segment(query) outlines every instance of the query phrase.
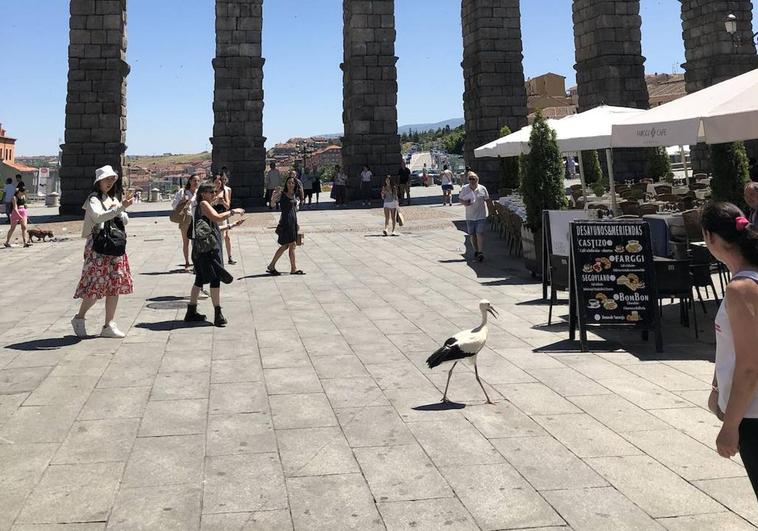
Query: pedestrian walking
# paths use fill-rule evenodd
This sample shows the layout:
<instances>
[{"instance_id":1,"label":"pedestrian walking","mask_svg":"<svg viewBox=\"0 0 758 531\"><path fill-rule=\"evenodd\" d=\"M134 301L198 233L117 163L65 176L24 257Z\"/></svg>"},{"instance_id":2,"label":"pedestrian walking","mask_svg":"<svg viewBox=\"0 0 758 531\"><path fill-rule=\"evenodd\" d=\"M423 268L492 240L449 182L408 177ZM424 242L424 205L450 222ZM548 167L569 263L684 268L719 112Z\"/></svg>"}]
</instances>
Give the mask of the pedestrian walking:
<instances>
[{"instance_id":1,"label":"pedestrian walking","mask_svg":"<svg viewBox=\"0 0 758 531\"><path fill-rule=\"evenodd\" d=\"M295 180L295 193L296 199L295 208L298 209L299 205L302 205L304 201L304 191L303 184L299 176L299 169L295 168L289 171L289 177L293 177Z\"/></svg>"},{"instance_id":2,"label":"pedestrian walking","mask_svg":"<svg viewBox=\"0 0 758 531\"><path fill-rule=\"evenodd\" d=\"M423 164L422 173L422 182L424 187L428 187L430 183L429 182L429 176L427 167L426 163Z\"/></svg>"},{"instance_id":3,"label":"pedestrian walking","mask_svg":"<svg viewBox=\"0 0 758 531\"><path fill-rule=\"evenodd\" d=\"M756 496L758 496L758 395L758 351L754 348L758 341L758 328L756 324L756 309L758 305L758 228L747 219L739 208L729 203L716 202L706 205L702 213L702 225L705 241L709 251L719 261L727 266L732 276L715 319L716 342L715 368L708 408L724 422L716 439L717 452L723 457L730 458L739 452Z\"/></svg>"},{"instance_id":4,"label":"pedestrian walking","mask_svg":"<svg viewBox=\"0 0 758 531\"><path fill-rule=\"evenodd\" d=\"M305 275L303 271L297 268L296 261L296 247L298 242L299 234L297 216L295 205L296 197L296 178L292 175L287 178L283 189L278 187L274 192L274 196L281 204L281 214L279 223L276 229L277 239L279 246L266 270L270 275L277 276L281 274L276 268L276 264L286 250L288 251L290 264L290 274L295 275Z\"/></svg>"},{"instance_id":5,"label":"pedestrian walking","mask_svg":"<svg viewBox=\"0 0 758 531\"><path fill-rule=\"evenodd\" d=\"M474 250L474 258L480 262L484 260L483 247L484 249L484 234L486 230L487 206L486 202L489 198L488 192L486 188L479 184L479 178L477 174L470 171L467 175L468 184L464 185L461 190L459 196L459 200L465 207L465 216L467 227L467 231Z\"/></svg>"},{"instance_id":6,"label":"pedestrian walking","mask_svg":"<svg viewBox=\"0 0 758 531\"><path fill-rule=\"evenodd\" d=\"M304 197L302 207L303 208L307 207L306 206L305 200L307 200L307 206L310 206L312 202L313 188L313 181L314 177L311 169L306 168L303 173L301 180L303 191Z\"/></svg>"},{"instance_id":7,"label":"pedestrian walking","mask_svg":"<svg viewBox=\"0 0 758 531\"><path fill-rule=\"evenodd\" d=\"M176 193L172 203L172 211L170 220L178 224L182 240L182 249L185 261L184 266L185 272L189 272L191 267L189 252L189 231L193 218L193 203L195 199L195 195L200 182L200 175L196 174L189 178L184 188Z\"/></svg>"},{"instance_id":8,"label":"pedestrian walking","mask_svg":"<svg viewBox=\"0 0 758 531\"><path fill-rule=\"evenodd\" d=\"M196 322L205 321L206 316L197 312L197 302L203 286L207 284L210 286L210 294L214 310L214 326L223 327L228 323L222 312L220 302L220 286L221 282L228 284L232 282L233 277L224 267L222 255L222 238L221 233L225 233L244 222L244 217L232 224L228 220L235 215L244 215L244 210L239 208L226 210L220 214L212 204L217 197L217 186L211 183L204 183L198 186L196 204L193 215L192 234L193 246L192 255L195 273L194 281L190 293L190 299L184 319L185 322Z\"/></svg>"},{"instance_id":9,"label":"pedestrian walking","mask_svg":"<svg viewBox=\"0 0 758 531\"><path fill-rule=\"evenodd\" d=\"M342 169L338 164L335 168L335 174L334 178L333 185L335 189L335 197L336 203L338 207L345 205L346 200L347 176Z\"/></svg>"},{"instance_id":10,"label":"pedestrian walking","mask_svg":"<svg viewBox=\"0 0 758 531\"><path fill-rule=\"evenodd\" d=\"M363 206L370 206L371 186L373 174L368 165L364 165L362 171L360 175L360 189L362 201Z\"/></svg>"},{"instance_id":11,"label":"pedestrian walking","mask_svg":"<svg viewBox=\"0 0 758 531\"><path fill-rule=\"evenodd\" d=\"M214 180L214 185L215 195L212 204L217 213L222 214L230 210L232 198L232 190L228 185L228 179L225 173L220 173L215 175ZM228 230L223 230L223 238L227 253L227 263L234 266L237 262L232 258L232 247L231 236ZM227 227L229 222L225 221ZM223 259L223 251L221 255Z\"/></svg>"},{"instance_id":12,"label":"pedestrian walking","mask_svg":"<svg viewBox=\"0 0 758 531\"><path fill-rule=\"evenodd\" d=\"M409 168L408 169L404 161L405 160L401 160L401 165L400 169L398 173L398 188L399 202L402 202L403 198L407 196L407 205L410 205L411 198L410 189L410 180L411 172Z\"/></svg>"},{"instance_id":13,"label":"pedestrian walking","mask_svg":"<svg viewBox=\"0 0 758 531\"><path fill-rule=\"evenodd\" d=\"M312 176L312 192L314 196L315 194L316 200L316 205L320 204L319 203L319 198L321 191L321 177L318 170L314 169ZM310 198L309 200L309 206L310 204Z\"/></svg>"},{"instance_id":14,"label":"pedestrian walking","mask_svg":"<svg viewBox=\"0 0 758 531\"><path fill-rule=\"evenodd\" d=\"M399 203L396 183L390 175L387 175L381 190L381 195L383 200L383 204L385 219L385 223L383 232L383 236L387 236L389 231L390 231L390 220L391 222L391 231L389 234L392 236L397 236L396 229L397 216Z\"/></svg>"},{"instance_id":15,"label":"pedestrian walking","mask_svg":"<svg viewBox=\"0 0 758 531\"><path fill-rule=\"evenodd\" d=\"M11 225L8 231L4 247L11 247L10 241L17 225L21 227L22 242L24 247L29 247L32 245L28 236L26 200L26 190L23 186L15 189L10 205L10 221Z\"/></svg>"},{"instance_id":16,"label":"pedestrian walking","mask_svg":"<svg viewBox=\"0 0 758 531\"><path fill-rule=\"evenodd\" d=\"M264 177L265 185L265 201L270 210L274 208L274 204L271 200L275 187L276 188L281 185L282 177L280 172L276 167L276 162L271 161L269 165L269 170Z\"/></svg>"},{"instance_id":17,"label":"pedestrian walking","mask_svg":"<svg viewBox=\"0 0 758 531\"><path fill-rule=\"evenodd\" d=\"M127 196L120 202L115 195L115 185L119 177L112 167L108 165L97 169L92 192L83 205L85 215L81 236L86 239L82 272L80 280L74 295L74 299L82 299L79 312L70 320L76 337L86 337L86 314L98 300L105 298L105 323L99 336L110 338L122 338L126 335L118 328L114 320L119 297L133 293L133 282L126 250L126 234L125 227L129 220L126 211L132 204L132 198Z\"/></svg>"},{"instance_id":18,"label":"pedestrian walking","mask_svg":"<svg viewBox=\"0 0 758 531\"><path fill-rule=\"evenodd\" d=\"M566 170L570 179L574 179L576 176L576 162L573 156L568 156L566 160Z\"/></svg>"},{"instance_id":19,"label":"pedestrian walking","mask_svg":"<svg viewBox=\"0 0 758 531\"><path fill-rule=\"evenodd\" d=\"M448 165L446 163L443 167L443 171L441 174L441 185L443 193L443 206L448 205L452 206L453 177L453 173L449 169Z\"/></svg>"},{"instance_id":20,"label":"pedestrian walking","mask_svg":"<svg viewBox=\"0 0 758 531\"><path fill-rule=\"evenodd\" d=\"M16 191L16 187L13 183L13 178L7 178L3 191L3 202L6 216L10 225L11 223L11 218L13 199Z\"/></svg>"}]
</instances>

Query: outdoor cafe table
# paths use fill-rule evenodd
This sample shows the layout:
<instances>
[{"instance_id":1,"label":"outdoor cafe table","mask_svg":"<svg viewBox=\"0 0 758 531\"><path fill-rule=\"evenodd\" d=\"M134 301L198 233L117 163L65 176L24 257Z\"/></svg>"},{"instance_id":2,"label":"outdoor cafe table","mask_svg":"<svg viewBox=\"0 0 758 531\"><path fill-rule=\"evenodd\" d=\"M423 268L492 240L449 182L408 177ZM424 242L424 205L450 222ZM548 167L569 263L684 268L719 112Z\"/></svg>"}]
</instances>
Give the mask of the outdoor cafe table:
<instances>
[{"instance_id":1,"label":"outdoor cafe table","mask_svg":"<svg viewBox=\"0 0 758 531\"><path fill-rule=\"evenodd\" d=\"M679 195L683 195L690 191L687 186L672 186L672 194ZM670 185L670 183L662 182L657 183L652 183L647 185L646 193L656 195L655 186Z\"/></svg>"}]
</instances>

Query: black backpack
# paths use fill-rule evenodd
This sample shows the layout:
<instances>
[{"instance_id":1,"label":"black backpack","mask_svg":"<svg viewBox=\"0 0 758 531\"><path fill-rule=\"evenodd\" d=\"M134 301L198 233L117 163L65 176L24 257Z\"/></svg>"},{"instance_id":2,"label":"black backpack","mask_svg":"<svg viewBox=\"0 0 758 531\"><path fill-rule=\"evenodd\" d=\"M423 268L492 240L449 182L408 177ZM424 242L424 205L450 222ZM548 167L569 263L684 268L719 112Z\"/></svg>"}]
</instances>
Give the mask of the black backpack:
<instances>
[{"instance_id":1,"label":"black backpack","mask_svg":"<svg viewBox=\"0 0 758 531\"><path fill-rule=\"evenodd\" d=\"M100 254L110 256L122 256L125 254L127 237L124 224L120 217L117 217L104 222L103 229L93 232L93 250ZM104 202L98 196L104 209L105 209Z\"/></svg>"}]
</instances>

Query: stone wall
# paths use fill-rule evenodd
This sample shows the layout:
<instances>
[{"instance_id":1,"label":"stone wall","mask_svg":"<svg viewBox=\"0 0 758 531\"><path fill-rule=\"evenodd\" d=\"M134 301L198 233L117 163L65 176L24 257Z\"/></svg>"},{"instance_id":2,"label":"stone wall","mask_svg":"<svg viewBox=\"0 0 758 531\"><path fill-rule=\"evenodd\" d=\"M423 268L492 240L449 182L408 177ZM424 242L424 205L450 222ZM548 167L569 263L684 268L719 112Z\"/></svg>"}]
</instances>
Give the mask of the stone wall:
<instances>
[{"instance_id":1,"label":"stone wall","mask_svg":"<svg viewBox=\"0 0 758 531\"><path fill-rule=\"evenodd\" d=\"M351 192L356 190L362 166L368 164L374 173L374 185L378 186L386 174L396 175L400 167L401 157L397 121L397 75L395 49L396 33L395 29L394 0L343 0L343 22L344 60L341 66L343 73L343 116L344 132L342 148L343 165L349 178Z\"/></svg>"},{"instance_id":2,"label":"stone wall","mask_svg":"<svg viewBox=\"0 0 758 531\"><path fill-rule=\"evenodd\" d=\"M682 65L685 70L686 92L692 93L758 67L758 56L752 39L753 29L752 23L753 3L749 0L682 0L682 9L681 13L686 62ZM693 171L698 172L710 172L709 149L702 145L690 147ZM735 40L726 32L724 23L726 18L730 13L736 16L738 23L737 27L738 31Z\"/></svg>"},{"instance_id":3,"label":"stone wall","mask_svg":"<svg viewBox=\"0 0 758 531\"><path fill-rule=\"evenodd\" d=\"M578 100L578 112L583 112L603 104L608 105L647 109L649 105L649 96L645 80L644 61L641 46L641 21L639 0L573 0L573 14ZM614 153L614 172L617 180L642 177L646 170L646 158L643 150L633 149L616 149Z\"/></svg>"},{"instance_id":4,"label":"stone wall","mask_svg":"<svg viewBox=\"0 0 758 531\"><path fill-rule=\"evenodd\" d=\"M124 164L126 120L126 78L130 70L126 60L126 0L70 0L69 64L64 141L60 173L62 190L60 214L83 216L82 204L91 190L96 168L110 164L121 176Z\"/></svg>"},{"instance_id":5,"label":"stone wall","mask_svg":"<svg viewBox=\"0 0 758 531\"><path fill-rule=\"evenodd\" d=\"M263 0L216 0L216 56L213 62L215 77L213 110L214 114L213 138L211 136L213 169L218 172L225 165L230 173L230 185L234 190L233 199L236 206L255 206L263 204L263 180L266 160L265 139L263 135L263 89L262 20Z\"/></svg>"},{"instance_id":6,"label":"stone wall","mask_svg":"<svg viewBox=\"0 0 758 531\"><path fill-rule=\"evenodd\" d=\"M500 137L500 129L506 125L514 132L527 124L527 99L524 76L519 0L462 0L461 9L463 40L464 109L466 136L464 150L465 162L478 173L483 184L496 191L499 183L501 170L499 162L494 158L477 159L473 156L475 149Z\"/></svg>"}]
</instances>

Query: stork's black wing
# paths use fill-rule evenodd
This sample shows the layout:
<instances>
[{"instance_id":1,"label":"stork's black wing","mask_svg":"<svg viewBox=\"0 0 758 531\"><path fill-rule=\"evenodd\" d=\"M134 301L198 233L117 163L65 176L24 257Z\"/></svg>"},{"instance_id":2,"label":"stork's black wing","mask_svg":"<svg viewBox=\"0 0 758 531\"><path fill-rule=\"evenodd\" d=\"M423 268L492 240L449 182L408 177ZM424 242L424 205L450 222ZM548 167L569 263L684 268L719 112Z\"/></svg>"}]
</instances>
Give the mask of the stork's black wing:
<instances>
[{"instance_id":1,"label":"stork's black wing","mask_svg":"<svg viewBox=\"0 0 758 531\"><path fill-rule=\"evenodd\" d=\"M452 337L446 340L444 345L432 354L426 361L429 368L433 368L444 362L459 360L470 356L473 354L464 352L457 344L457 340Z\"/></svg>"}]
</instances>

